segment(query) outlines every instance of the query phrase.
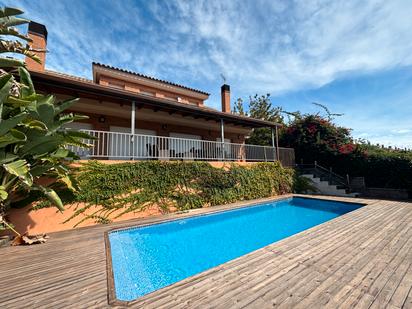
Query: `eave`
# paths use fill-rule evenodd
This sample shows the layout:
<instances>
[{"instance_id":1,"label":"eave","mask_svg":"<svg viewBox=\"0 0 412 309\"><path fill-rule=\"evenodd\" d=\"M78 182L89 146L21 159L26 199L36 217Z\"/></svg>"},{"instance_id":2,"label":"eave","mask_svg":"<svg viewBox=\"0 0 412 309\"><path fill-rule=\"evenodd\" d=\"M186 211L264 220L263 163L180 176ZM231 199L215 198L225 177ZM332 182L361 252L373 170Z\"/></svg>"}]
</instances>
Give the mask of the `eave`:
<instances>
[{"instance_id":1,"label":"eave","mask_svg":"<svg viewBox=\"0 0 412 309\"><path fill-rule=\"evenodd\" d=\"M44 72L33 71L30 72L35 85L45 91L60 93L62 92L68 94L78 97L84 97L93 98L97 100L118 102L124 104L131 104L132 100L136 102L137 107L142 108L147 108L169 112L170 114L177 113L186 116L192 117L220 121L222 118L224 122L251 128L272 127L282 126L276 123L217 111L203 107L175 102L165 99L158 98L146 95L133 93L123 90L100 85L94 83L57 74L53 74Z\"/></svg>"}]
</instances>

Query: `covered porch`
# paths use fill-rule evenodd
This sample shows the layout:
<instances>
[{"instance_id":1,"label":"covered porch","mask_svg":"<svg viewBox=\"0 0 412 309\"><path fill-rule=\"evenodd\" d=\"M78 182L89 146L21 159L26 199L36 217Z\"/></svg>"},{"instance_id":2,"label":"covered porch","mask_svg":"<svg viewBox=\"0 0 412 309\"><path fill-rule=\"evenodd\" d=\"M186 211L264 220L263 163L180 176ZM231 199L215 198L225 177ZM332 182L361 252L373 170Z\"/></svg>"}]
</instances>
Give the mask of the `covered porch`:
<instances>
[{"instance_id":1,"label":"covered porch","mask_svg":"<svg viewBox=\"0 0 412 309\"><path fill-rule=\"evenodd\" d=\"M169 110L162 108L152 108L134 100L129 104L120 104L113 102L106 102L102 103L89 99L83 98L74 106L73 111L90 116L87 121L70 125L68 129L78 129L95 138L87 141L92 147L88 149L72 147L72 149L82 159L113 160L186 160L216 161L267 162L280 160L284 166L294 166L294 149L279 147L278 136L278 124L271 124L271 146L265 146L245 144L245 139L252 131L254 127L262 127L261 122L258 126L245 117L232 119L226 115L217 118L211 117L213 110L209 110L207 116L201 116L194 113L183 113L179 110ZM100 114L95 114L97 109Z\"/></svg>"},{"instance_id":2,"label":"covered porch","mask_svg":"<svg viewBox=\"0 0 412 309\"><path fill-rule=\"evenodd\" d=\"M191 160L214 161L266 162L280 160L284 166L294 166L294 153L293 149L273 146L264 146L225 142L204 140L198 139L137 134L94 130L82 130L97 139L87 141L93 146L89 149L73 147L72 150L78 154L82 159L134 160L158 159L161 160Z\"/></svg>"},{"instance_id":3,"label":"covered porch","mask_svg":"<svg viewBox=\"0 0 412 309\"><path fill-rule=\"evenodd\" d=\"M71 107L71 112L88 115L88 120L70 125L68 129L74 129L83 131L96 138L88 142L93 146L89 149L71 148L83 159L114 160L145 160L149 159L170 160L236 161L265 162L280 160L284 166L294 166L294 153L293 149L279 147L278 136L279 124L272 122L251 118L217 110L203 106L179 102L179 98L175 99L160 97L158 93L134 93L125 89L97 84L90 81L63 74L50 72L32 72L34 82L38 88L49 93L53 93L60 99L65 99L71 97L78 97L79 101ZM250 145L244 142L254 128L271 128L271 146ZM222 86L222 98L229 89Z\"/></svg>"}]
</instances>

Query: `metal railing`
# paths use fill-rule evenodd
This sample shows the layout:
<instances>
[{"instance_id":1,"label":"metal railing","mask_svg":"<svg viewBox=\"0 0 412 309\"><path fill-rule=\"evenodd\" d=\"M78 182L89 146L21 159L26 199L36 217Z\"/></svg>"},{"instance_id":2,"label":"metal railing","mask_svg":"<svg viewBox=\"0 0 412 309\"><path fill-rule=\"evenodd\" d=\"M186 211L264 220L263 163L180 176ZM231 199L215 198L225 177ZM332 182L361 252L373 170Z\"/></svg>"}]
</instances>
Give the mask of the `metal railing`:
<instances>
[{"instance_id":1,"label":"metal railing","mask_svg":"<svg viewBox=\"0 0 412 309\"><path fill-rule=\"evenodd\" d=\"M333 171L331 167L328 169L318 164L317 161L314 161L314 164L298 164L297 166L303 173L308 172L312 173L317 177L319 177L326 180L331 184L337 185L343 187L349 191L351 191L351 187L349 177L349 175L346 175L346 178L334 172Z\"/></svg>"},{"instance_id":2,"label":"metal railing","mask_svg":"<svg viewBox=\"0 0 412 309\"><path fill-rule=\"evenodd\" d=\"M84 142L92 145L91 148L84 148L72 146L70 150L74 151L81 159L88 159L131 160L158 159L165 160L192 160L215 161L275 161L277 157L276 147L231 143L225 143L213 141L181 138L158 136L91 130L80 130L95 138ZM279 148L279 156L285 158L290 161L292 157L293 162L286 166L293 166L294 162L294 153L293 149L287 148Z\"/></svg>"}]
</instances>

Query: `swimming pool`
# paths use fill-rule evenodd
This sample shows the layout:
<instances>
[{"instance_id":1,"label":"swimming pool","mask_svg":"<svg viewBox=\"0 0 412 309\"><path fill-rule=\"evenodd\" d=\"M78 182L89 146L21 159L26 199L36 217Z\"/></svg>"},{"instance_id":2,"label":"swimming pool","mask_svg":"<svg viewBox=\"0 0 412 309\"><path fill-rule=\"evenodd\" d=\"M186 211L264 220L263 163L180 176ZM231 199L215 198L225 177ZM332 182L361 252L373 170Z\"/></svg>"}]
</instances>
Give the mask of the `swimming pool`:
<instances>
[{"instance_id":1,"label":"swimming pool","mask_svg":"<svg viewBox=\"0 0 412 309\"><path fill-rule=\"evenodd\" d=\"M130 301L166 286L241 256L277 241L354 210L362 206L361 204L347 203L295 197L221 212L182 219L146 226L114 231L108 234L110 245L112 269L116 298L123 301Z\"/></svg>"}]
</instances>

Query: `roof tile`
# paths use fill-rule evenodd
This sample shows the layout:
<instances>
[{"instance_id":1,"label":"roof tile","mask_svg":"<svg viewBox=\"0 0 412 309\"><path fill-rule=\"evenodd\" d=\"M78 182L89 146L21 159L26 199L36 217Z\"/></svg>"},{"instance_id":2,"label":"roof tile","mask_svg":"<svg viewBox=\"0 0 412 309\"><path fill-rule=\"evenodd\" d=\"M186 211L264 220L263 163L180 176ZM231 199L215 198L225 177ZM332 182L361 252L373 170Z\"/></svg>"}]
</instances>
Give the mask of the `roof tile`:
<instances>
[{"instance_id":1,"label":"roof tile","mask_svg":"<svg viewBox=\"0 0 412 309\"><path fill-rule=\"evenodd\" d=\"M96 62L94 62L91 64L105 68L119 71L130 74L148 79L159 82L168 84L177 87L196 92L206 95L210 95L209 93L199 90L174 83L164 80L159 79L139 73L115 67L109 65L103 64Z\"/></svg>"}]
</instances>

